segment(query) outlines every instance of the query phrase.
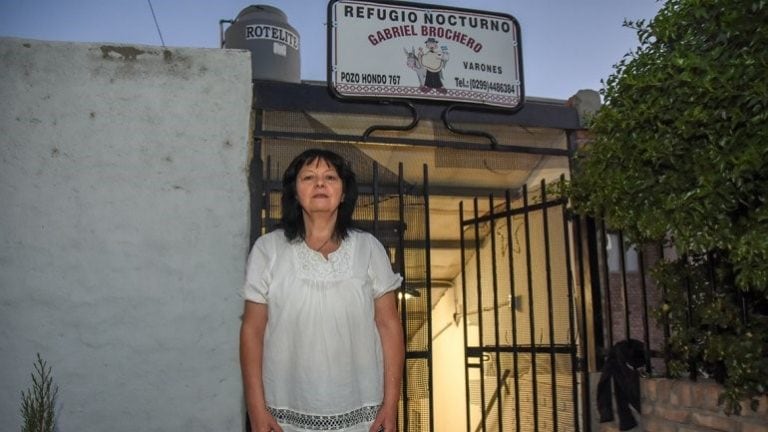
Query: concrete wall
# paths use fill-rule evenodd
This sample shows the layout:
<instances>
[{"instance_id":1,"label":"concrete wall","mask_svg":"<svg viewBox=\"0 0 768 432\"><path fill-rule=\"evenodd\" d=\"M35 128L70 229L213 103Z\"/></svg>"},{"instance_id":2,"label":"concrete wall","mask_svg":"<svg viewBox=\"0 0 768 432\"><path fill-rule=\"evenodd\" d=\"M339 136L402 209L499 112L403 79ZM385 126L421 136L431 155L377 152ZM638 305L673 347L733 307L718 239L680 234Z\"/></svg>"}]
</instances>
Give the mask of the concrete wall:
<instances>
[{"instance_id":1,"label":"concrete wall","mask_svg":"<svg viewBox=\"0 0 768 432\"><path fill-rule=\"evenodd\" d=\"M30 374L37 351L51 364L58 387L58 431L236 431L242 429L242 396L237 357L237 335L242 304L237 292L242 284L248 239L247 157L251 91L249 54L239 51L39 42L0 38L0 316L0 417L3 431L20 430L20 392L31 385Z\"/></svg>"}]
</instances>

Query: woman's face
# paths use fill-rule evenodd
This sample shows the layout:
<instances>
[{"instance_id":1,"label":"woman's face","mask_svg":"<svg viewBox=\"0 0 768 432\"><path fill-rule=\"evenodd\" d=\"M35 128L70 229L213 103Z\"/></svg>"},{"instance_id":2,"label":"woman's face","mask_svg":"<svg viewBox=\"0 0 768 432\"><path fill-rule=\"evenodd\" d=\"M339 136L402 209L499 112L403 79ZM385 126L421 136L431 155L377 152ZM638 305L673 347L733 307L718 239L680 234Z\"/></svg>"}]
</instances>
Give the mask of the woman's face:
<instances>
[{"instance_id":1,"label":"woman's face","mask_svg":"<svg viewBox=\"0 0 768 432\"><path fill-rule=\"evenodd\" d=\"M343 183L336 170L333 166L323 159L318 158L310 162L301 168L296 179L296 188L298 201L305 212L311 213L322 212L332 212L337 210L343 198Z\"/></svg>"}]
</instances>

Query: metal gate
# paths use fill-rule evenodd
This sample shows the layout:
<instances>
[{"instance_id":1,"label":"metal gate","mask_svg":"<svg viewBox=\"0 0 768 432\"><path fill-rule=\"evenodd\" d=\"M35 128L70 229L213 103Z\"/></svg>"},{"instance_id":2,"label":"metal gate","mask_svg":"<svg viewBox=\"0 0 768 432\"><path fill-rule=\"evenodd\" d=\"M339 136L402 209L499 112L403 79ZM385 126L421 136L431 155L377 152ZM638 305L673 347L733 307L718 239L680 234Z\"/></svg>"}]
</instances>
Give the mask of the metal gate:
<instances>
[{"instance_id":1,"label":"metal gate","mask_svg":"<svg viewBox=\"0 0 768 432\"><path fill-rule=\"evenodd\" d=\"M263 154L262 181L263 196L256 200L262 203L256 214L261 214L260 226L252 230L259 234L275 230L280 217L281 175L294 156L311 147L327 148L341 155L351 162L357 176L359 192L357 206L353 216L356 227L369 232L379 239L387 250L394 270L403 276L404 281L398 292L398 306L406 342L406 361L399 408L399 430L403 432L433 431L432 348L431 294L428 173L424 164L422 184L404 182L403 163L399 164L398 173L382 167L352 144L341 142L320 144L309 141L270 139L268 144L261 149L263 143L259 142L258 148Z\"/></svg>"},{"instance_id":2,"label":"metal gate","mask_svg":"<svg viewBox=\"0 0 768 432\"><path fill-rule=\"evenodd\" d=\"M310 147L330 148L352 162L361 188L355 218L360 227L376 235L388 249L394 269L406 277L400 291L399 309L408 345L399 414L401 432L453 432L465 430L463 369L469 364L468 411L472 411L466 429L504 430L546 430L577 430L573 387L560 371L573 372L573 335L573 327L559 323L567 311L562 307L564 291L566 248L562 247L564 203L546 198L541 192L529 198L528 223L523 223L520 200L527 194L509 196L509 216L512 236L522 236L528 226L531 245L510 236L496 239L495 265L486 251L475 261L474 249L484 251L491 239L484 230L506 228L507 215L497 198L504 195L504 190L570 172L569 160L580 124L574 108L547 100L526 99L526 108L512 117L506 113L448 109L432 103L382 103L378 101L342 102L332 97L324 85L308 83L294 84L254 81L253 142L249 179L251 194L251 240L274 228L280 217L280 177L293 156ZM458 202L490 194L496 197L489 213L484 198L482 214L457 217ZM504 277L505 265L515 272L514 305L522 309L515 317L519 324L510 324L512 316L500 306L512 291ZM542 215L547 212L550 238L548 249L551 272L538 267L543 260ZM527 320L527 267L536 297L533 330ZM507 242L524 256L507 265L501 250ZM546 294L549 285L555 325L547 327ZM467 321L475 339L466 344L461 321ZM536 386L524 383L530 369L536 372ZM464 243L459 237L459 219L467 234L472 236ZM521 405L519 420L506 403ZM462 282L471 300L461 305ZM583 378L581 400L586 400L588 382ZM483 327L483 344L477 338L480 319ZM502 400L500 413L495 412L493 399ZM545 405L553 400L559 406L554 412ZM476 282L482 287L481 295L469 285ZM583 326L578 326L581 342L586 340ZM525 251L531 251L530 264L526 266ZM474 228L485 243L475 241ZM543 371L556 371L554 380ZM582 300L584 289L580 282L578 292ZM547 380L555 382L554 396ZM497 268L496 277L485 266ZM580 309L579 323L587 313ZM490 330L498 321L500 330Z\"/></svg>"},{"instance_id":3,"label":"metal gate","mask_svg":"<svg viewBox=\"0 0 768 432\"><path fill-rule=\"evenodd\" d=\"M574 289L572 280L570 240L567 202L563 197L550 197L543 180L536 190L532 191L525 185L518 193L507 192L503 199L486 197L488 210L484 215L479 212L479 198L475 198L470 209L460 204L462 259L462 288L465 342L465 369L467 409L466 431L580 431L579 365L575 329Z\"/></svg>"}]
</instances>

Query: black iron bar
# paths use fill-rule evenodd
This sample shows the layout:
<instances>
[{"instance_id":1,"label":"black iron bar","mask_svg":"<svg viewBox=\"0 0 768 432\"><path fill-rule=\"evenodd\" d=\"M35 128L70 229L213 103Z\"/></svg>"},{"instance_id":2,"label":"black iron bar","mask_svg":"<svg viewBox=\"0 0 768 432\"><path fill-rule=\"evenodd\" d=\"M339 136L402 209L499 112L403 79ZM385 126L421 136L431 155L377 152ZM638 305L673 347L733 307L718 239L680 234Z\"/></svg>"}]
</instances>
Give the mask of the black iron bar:
<instances>
[{"instance_id":1,"label":"black iron bar","mask_svg":"<svg viewBox=\"0 0 768 432\"><path fill-rule=\"evenodd\" d=\"M500 392L501 388L499 385L495 390L491 397L491 399L486 407L484 408L486 412L490 412L494 404L498 406L497 410L500 410L501 404L501 394ZM510 370L506 369L503 374L502 379L505 383L510 374ZM499 432L504 430L500 423L498 428ZM475 432L479 432L482 425L478 425Z\"/></svg>"},{"instance_id":2,"label":"black iron bar","mask_svg":"<svg viewBox=\"0 0 768 432\"><path fill-rule=\"evenodd\" d=\"M413 146L448 148L460 150L471 150L490 151L489 145L461 141L431 140L380 136L382 137L371 138L367 142L373 144L401 144ZM292 140L303 140L315 142L341 142L356 143L361 141L361 135L347 135L324 133L279 131L269 130L257 130L256 132L263 137L270 138ZM531 146L507 145L501 145L492 151L496 152L556 156L569 156L568 150L562 149Z\"/></svg>"},{"instance_id":3,"label":"black iron bar","mask_svg":"<svg viewBox=\"0 0 768 432\"><path fill-rule=\"evenodd\" d=\"M465 392L466 424L466 431L470 432L471 428L471 415L470 411L471 401L470 397L469 370L470 366L469 361L468 333L467 318L467 293L465 244L464 221L464 204L461 200L459 203L460 231L460 240L461 246L460 251L460 255L462 298L462 320L464 335L464 349L465 371Z\"/></svg>"},{"instance_id":4,"label":"black iron bar","mask_svg":"<svg viewBox=\"0 0 768 432\"><path fill-rule=\"evenodd\" d=\"M453 110L457 108L461 108L461 105L454 104L450 105L443 111L442 116L443 123L447 129L454 133L480 137L488 139L492 150L496 150L498 146L498 143L494 135L488 132L480 130L473 130L461 128L454 125L448 118L448 114Z\"/></svg>"},{"instance_id":5,"label":"black iron bar","mask_svg":"<svg viewBox=\"0 0 768 432\"><path fill-rule=\"evenodd\" d=\"M710 283L710 290L714 295L717 291L717 279L715 265L716 265L715 260L714 253L710 250L706 255L706 260L709 283ZM747 325L749 320L748 305L747 297L745 295L741 290L738 290L736 294L736 306L739 308L741 324Z\"/></svg>"},{"instance_id":6,"label":"black iron bar","mask_svg":"<svg viewBox=\"0 0 768 432\"><path fill-rule=\"evenodd\" d=\"M528 212L533 212L547 209L553 207L561 206L564 202L567 203L567 201L560 198L544 203L529 204ZM520 208L510 210L510 215L513 216L521 215L525 213L525 209L521 208ZM487 222L491 219L488 215L479 217L478 222ZM495 218L499 218L507 216L505 213L497 213ZM473 221L466 221L463 223L468 224L474 223Z\"/></svg>"},{"instance_id":7,"label":"black iron bar","mask_svg":"<svg viewBox=\"0 0 768 432\"><path fill-rule=\"evenodd\" d=\"M285 83L273 81L255 81L253 91L254 108L267 111L320 112L332 114L342 118L353 115L402 116L402 108L378 104L373 101L364 101L340 100L332 95L325 84L321 85ZM472 111L454 111L454 122L468 124L511 125L523 128L544 128L566 130L582 129L577 110L560 102L542 101L527 99L523 110L511 115L505 110L478 110L476 105ZM427 101L413 101L422 119L440 121L445 105ZM433 140L433 145L441 142Z\"/></svg>"},{"instance_id":8,"label":"black iron bar","mask_svg":"<svg viewBox=\"0 0 768 432\"><path fill-rule=\"evenodd\" d=\"M642 302L643 339L645 348L644 352L646 373L650 375L652 371L651 354L651 345L648 314L649 316L647 286L645 278L645 266L644 251L642 248L638 250L638 266L640 274Z\"/></svg>"},{"instance_id":9,"label":"black iron bar","mask_svg":"<svg viewBox=\"0 0 768 432\"><path fill-rule=\"evenodd\" d=\"M498 399L496 404L498 417L498 429L503 431L503 403L498 392L502 384L501 368L501 364L499 346L500 342L499 331L499 311L498 288L498 276L497 272L495 224L493 195L489 195L489 215L491 216L490 223L491 253L492 280L493 296L495 354L496 372L496 390L495 395Z\"/></svg>"},{"instance_id":10,"label":"black iron bar","mask_svg":"<svg viewBox=\"0 0 768 432\"><path fill-rule=\"evenodd\" d=\"M578 281L580 300L579 304L581 316L579 322L579 329L581 352L580 350L581 360L580 359L582 389L581 393L583 420L585 426L585 430L589 430L591 423L590 394L589 367L589 343L587 327L586 290L586 286L585 269L582 232L582 217L576 213L573 224L576 244L575 248L578 274Z\"/></svg>"},{"instance_id":11,"label":"black iron bar","mask_svg":"<svg viewBox=\"0 0 768 432\"><path fill-rule=\"evenodd\" d=\"M512 221L513 223L511 208L511 194L508 189L505 193L505 210L508 258L510 285L511 321L512 347L518 347L517 336L517 324L516 291L515 282L514 261L513 257L514 253L512 237ZM519 356L517 351L513 351L513 367L515 403L515 416L516 432L520 432L521 427L520 404L519 397L520 399L519 379Z\"/></svg>"},{"instance_id":12,"label":"black iron bar","mask_svg":"<svg viewBox=\"0 0 768 432\"><path fill-rule=\"evenodd\" d=\"M405 233L403 227L398 229L398 242L397 255L398 269L403 279L400 289L400 299L401 322L404 334L408 336L407 304L405 293L406 286L405 282L407 276L405 271L404 242ZM403 374L402 384L403 416L403 432L408 432L409 428L409 413L410 403L408 395L408 362L406 361L405 367L407 372ZM404 222L405 216L404 212L405 208L404 198L405 190L403 168L403 164L401 161L398 166L398 192L399 214L399 220ZM408 351L408 345L406 342L406 351Z\"/></svg>"},{"instance_id":13,"label":"black iron bar","mask_svg":"<svg viewBox=\"0 0 768 432\"><path fill-rule=\"evenodd\" d=\"M534 344L532 345L518 345L517 347L507 346L499 346L498 350L502 353L536 353L547 354L552 352L552 348L548 346L538 346ZM468 347L467 352L469 357L479 357L487 353L495 353L495 347ZM561 354L569 354L574 351L574 346L567 344L555 345L554 352Z\"/></svg>"},{"instance_id":14,"label":"black iron bar","mask_svg":"<svg viewBox=\"0 0 768 432\"><path fill-rule=\"evenodd\" d=\"M270 232L272 230L272 226L271 221L272 221L271 212L271 199L270 195L271 191L269 189L265 189L264 194L265 206L264 204L265 224L266 232ZM268 155L266 161L266 175L268 182L272 180L271 177L271 171L272 167L271 160L271 155Z\"/></svg>"},{"instance_id":15,"label":"black iron bar","mask_svg":"<svg viewBox=\"0 0 768 432\"><path fill-rule=\"evenodd\" d=\"M684 284L686 301L686 328L689 329L692 327L693 315L693 300L690 276L691 275L685 274ZM695 360L690 359L688 364L689 368L689 375L690 379L695 381L698 376L697 366ZM686 265L690 265L690 261L688 256L684 254L682 260Z\"/></svg>"},{"instance_id":16,"label":"black iron bar","mask_svg":"<svg viewBox=\"0 0 768 432\"><path fill-rule=\"evenodd\" d=\"M558 415L557 404L558 400L557 393L556 358L556 354L554 350L555 342L553 300L552 274L550 242L548 209L542 210L545 265L545 279L547 299L548 327L549 327L550 363L551 392L552 396L552 420L553 431L558 431ZM542 204L547 202L546 183L543 178L540 183L540 191Z\"/></svg>"},{"instance_id":17,"label":"black iron bar","mask_svg":"<svg viewBox=\"0 0 768 432\"><path fill-rule=\"evenodd\" d=\"M482 288L481 263L480 258L481 253L480 246L481 246L479 234L480 229L478 219L478 200L476 196L473 200L474 221L475 253L477 302L479 311L482 310L483 304ZM480 367L480 385L481 407L485 406L485 380L484 363L481 358ZM478 315L478 324L479 346L484 348L483 320L482 311ZM486 432L487 413L481 408L482 431Z\"/></svg>"},{"instance_id":18,"label":"black iron bar","mask_svg":"<svg viewBox=\"0 0 768 432\"><path fill-rule=\"evenodd\" d=\"M393 233L397 231L401 228L407 228L405 224L400 223L397 221L387 221L385 220L378 223L378 231L380 235L376 237L383 242L387 237L387 233ZM456 249L460 248L460 242L457 240L431 240L431 246L432 250L439 249ZM424 241L417 239L404 239L404 246L406 251L410 249L422 251L424 247ZM358 228L368 230L373 234L373 225L370 221L360 220L356 220L354 225ZM474 248L474 241L467 240L464 245L470 249ZM269 219L274 226L280 221L277 219Z\"/></svg>"},{"instance_id":19,"label":"black iron bar","mask_svg":"<svg viewBox=\"0 0 768 432\"><path fill-rule=\"evenodd\" d=\"M530 342L532 346L535 346L535 323L534 296L532 274L531 240L530 221L527 185L523 185L523 207L526 259L527 283L528 292L529 318ZM538 403L537 367L536 358L536 350L531 351L532 379L532 409L534 421L534 431L539 432Z\"/></svg>"},{"instance_id":20,"label":"black iron bar","mask_svg":"<svg viewBox=\"0 0 768 432\"><path fill-rule=\"evenodd\" d=\"M620 262L621 285L623 302L624 314L625 340L632 338L630 325L631 317L629 293L627 280L626 261L626 253L623 232L618 232L618 250Z\"/></svg>"},{"instance_id":21,"label":"black iron bar","mask_svg":"<svg viewBox=\"0 0 768 432\"><path fill-rule=\"evenodd\" d=\"M605 329L603 314L605 309L602 295L600 262L602 257L598 240L599 236L598 225L594 217L589 216L584 216L584 223L587 259L586 260L587 269L589 273L589 289L592 319L592 326L591 328L594 339L592 355L598 354L594 356L596 370L600 370L603 366L604 359L602 350L605 345ZM586 324L588 322L585 314L584 319ZM586 312L586 305L584 309Z\"/></svg>"},{"instance_id":22,"label":"black iron bar","mask_svg":"<svg viewBox=\"0 0 768 432\"><path fill-rule=\"evenodd\" d=\"M431 248L430 221L429 186L429 181L428 164L423 164L423 194L424 204L425 246L426 306L429 313L427 313L427 350L428 354L427 361L428 366L429 428L430 431L434 430L433 364L432 351L432 300Z\"/></svg>"},{"instance_id":23,"label":"black iron bar","mask_svg":"<svg viewBox=\"0 0 768 432\"><path fill-rule=\"evenodd\" d=\"M748 311L748 305L747 298L742 291L738 291L737 295L739 299L739 305L741 314L740 319L741 317L742 324L747 325L749 316Z\"/></svg>"},{"instance_id":24,"label":"black iron bar","mask_svg":"<svg viewBox=\"0 0 768 432\"><path fill-rule=\"evenodd\" d=\"M586 324L583 269L582 244L580 228L581 218L573 213L573 235L578 262L579 284L581 299L583 326L579 326L580 341L582 345L582 353L584 365L581 369L581 375L586 391L582 393L584 399L579 401L577 385L577 375L579 360L579 355L574 332L575 321L574 316L576 306L574 296L574 278L570 261L571 255L570 239L572 238L568 230L569 211L567 202L563 207L564 229L566 244L567 267L569 290L569 311L570 335L571 341L574 345L574 352L572 356L573 402L573 407L575 432L580 432L579 412L578 408L581 402L582 412L585 417L585 431L590 429L589 389L588 374L588 361L587 354L588 346L586 336ZM566 135L570 155L568 159L569 173L573 173L574 159L579 146L577 131L569 130ZM562 198L566 198L565 185L565 175L561 175Z\"/></svg>"},{"instance_id":25,"label":"black iron bar","mask_svg":"<svg viewBox=\"0 0 768 432\"><path fill-rule=\"evenodd\" d=\"M503 196L505 189L480 187L437 186L433 185L430 188L430 195L435 196L462 197L480 195L485 195L492 193L497 196ZM398 189L397 185L392 186L385 184L378 184L379 194L388 194L397 195ZM276 191L282 191L282 184L280 180L274 180L269 182L265 185L265 189ZM373 186L362 182L358 184L358 190L359 194L373 194ZM418 185L409 185L406 189L407 193L418 195L423 193L422 187Z\"/></svg>"},{"instance_id":26,"label":"black iron bar","mask_svg":"<svg viewBox=\"0 0 768 432\"><path fill-rule=\"evenodd\" d=\"M708 280L710 285L710 291L715 294L717 286L715 270L715 260L713 251L708 251L706 255L707 271Z\"/></svg>"},{"instance_id":27,"label":"black iron bar","mask_svg":"<svg viewBox=\"0 0 768 432\"><path fill-rule=\"evenodd\" d=\"M415 128L419 121L419 115L412 102L408 101L382 100L378 102L384 105L390 105L401 104L406 106L410 111L412 118L410 123L404 126L396 125L373 125L366 129L362 136L362 141L367 141L372 133L377 130L388 131L398 131L402 132L411 130Z\"/></svg>"},{"instance_id":28,"label":"black iron bar","mask_svg":"<svg viewBox=\"0 0 768 432\"><path fill-rule=\"evenodd\" d=\"M564 256L566 267L567 300L569 327L569 343L574 346L571 357L572 397L572 407L574 426L575 432L580 432L580 426L578 412L579 403L578 402L578 382L577 378L578 364L576 339L575 338L575 314L574 310L575 306L572 265L571 260L571 237L569 219L569 212L567 203L563 203L561 209L563 225L564 251ZM565 198L565 176L561 175L560 179L561 191L561 198Z\"/></svg>"},{"instance_id":29,"label":"black iron bar","mask_svg":"<svg viewBox=\"0 0 768 432\"><path fill-rule=\"evenodd\" d=\"M414 359L425 359L425 360L429 358L429 353L425 351L410 351L405 353L405 357L407 360Z\"/></svg>"},{"instance_id":30,"label":"black iron bar","mask_svg":"<svg viewBox=\"0 0 768 432\"><path fill-rule=\"evenodd\" d=\"M667 378L671 378L670 368L671 354L669 342L670 338L670 328L668 319L663 319L663 338L665 371L665 375ZM668 301L666 288L662 285L661 292L662 303L667 303ZM664 260L664 245L662 241L659 245L659 260Z\"/></svg>"},{"instance_id":31,"label":"black iron bar","mask_svg":"<svg viewBox=\"0 0 768 432\"><path fill-rule=\"evenodd\" d=\"M607 346L602 348L606 350L613 346L614 342L613 331L613 321L611 288L609 278L609 266L607 254L607 236L605 223L603 219L600 224L600 234L602 246L602 256L604 284L604 309L606 314L608 335Z\"/></svg>"},{"instance_id":32,"label":"black iron bar","mask_svg":"<svg viewBox=\"0 0 768 432\"><path fill-rule=\"evenodd\" d=\"M373 161L372 170L373 203L373 225L372 234L378 238L379 222L380 199L379 194L380 194L379 187L379 165L377 161Z\"/></svg>"}]
</instances>

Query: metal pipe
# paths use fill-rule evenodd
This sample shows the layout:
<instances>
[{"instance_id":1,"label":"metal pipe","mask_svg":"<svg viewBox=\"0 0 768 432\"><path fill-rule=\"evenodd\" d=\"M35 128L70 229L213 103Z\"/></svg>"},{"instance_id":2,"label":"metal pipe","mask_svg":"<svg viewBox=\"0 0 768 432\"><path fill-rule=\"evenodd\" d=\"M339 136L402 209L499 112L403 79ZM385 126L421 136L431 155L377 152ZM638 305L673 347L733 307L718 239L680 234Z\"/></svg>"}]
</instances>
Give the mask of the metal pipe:
<instances>
[{"instance_id":1,"label":"metal pipe","mask_svg":"<svg viewBox=\"0 0 768 432\"><path fill-rule=\"evenodd\" d=\"M220 48L224 48L225 44L225 34L223 25L226 23L230 24L230 25L234 23L234 20L229 20L221 19L220 21L219 19L220 35Z\"/></svg>"},{"instance_id":2,"label":"metal pipe","mask_svg":"<svg viewBox=\"0 0 768 432\"><path fill-rule=\"evenodd\" d=\"M434 342L439 336L450 328L452 324L451 322L448 322L430 338ZM431 352L430 355L431 357Z\"/></svg>"}]
</instances>

